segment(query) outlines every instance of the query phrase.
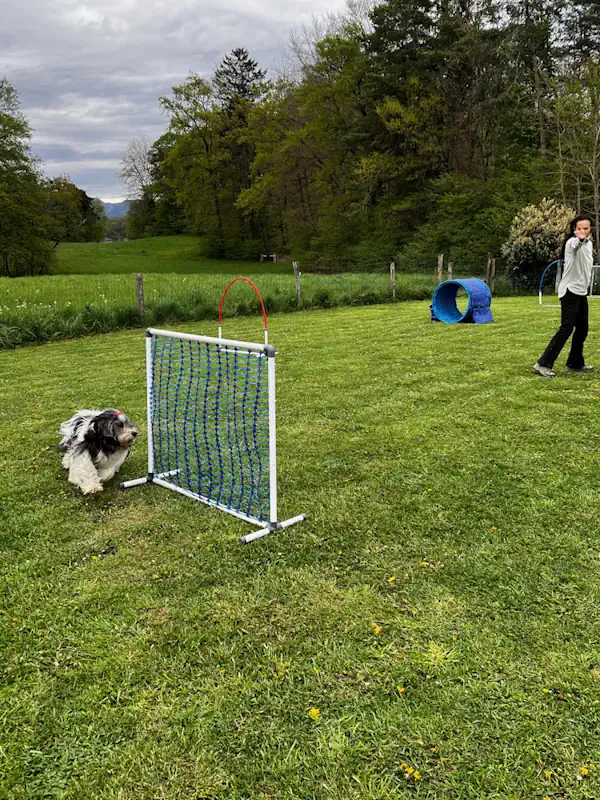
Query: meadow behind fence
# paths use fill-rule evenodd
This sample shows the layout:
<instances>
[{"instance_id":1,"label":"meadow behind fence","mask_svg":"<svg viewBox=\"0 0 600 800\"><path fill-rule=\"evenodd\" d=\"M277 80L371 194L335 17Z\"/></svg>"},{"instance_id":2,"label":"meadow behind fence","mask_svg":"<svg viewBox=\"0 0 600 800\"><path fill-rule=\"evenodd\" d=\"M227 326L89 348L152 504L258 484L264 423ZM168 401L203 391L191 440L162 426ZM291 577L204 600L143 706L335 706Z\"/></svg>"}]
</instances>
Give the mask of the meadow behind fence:
<instances>
[{"instance_id":1,"label":"meadow behind fence","mask_svg":"<svg viewBox=\"0 0 600 800\"><path fill-rule=\"evenodd\" d=\"M221 295L232 274L192 273L144 273L145 318L139 314L136 293L136 274L53 275L34 278L0 278L0 347L13 347L21 344L47 341L140 326L216 319ZM260 289L268 312L287 312L296 310L365 305L392 302L390 276L384 273L347 273L332 275L303 273L301 277L301 300L299 304L291 264L289 274L254 274L252 264L247 264L248 270L240 273L252 278ZM396 301L430 299L436 284L435 275L396 273ZM227 299L226 316L258 313L258 302L248 286L236 286ZM511 289L501 283L496 289L496 294L507 294Z\"/></svg>"},{"instance_id":2,"label":"meadow behind fence","mask_svg":"<svg viewBox=\"0 0 600 800\"><path fill-rule=\"evenodd\" d=\"M144 275L145 319L141 319L137 306L135 274L111 275L66 275L0 280L0 346L9 347L29 342L45 341L148 324L216 319L221 295L231 276L210 274L167 274L152 273ZM391 301L390 279L385 274L303 275L301 308L327 308L339 306L366 305ZM250 273L263 295L268 312L294 311L298 308L294 275L254 275ZM397 280L397 297L406 300L423 300L431 295L433 280L425 276L399 276ZM249 287L235 287L227 297L226 315L243 315L259 311L257 301Z\"/></svg>"}]
</instances>

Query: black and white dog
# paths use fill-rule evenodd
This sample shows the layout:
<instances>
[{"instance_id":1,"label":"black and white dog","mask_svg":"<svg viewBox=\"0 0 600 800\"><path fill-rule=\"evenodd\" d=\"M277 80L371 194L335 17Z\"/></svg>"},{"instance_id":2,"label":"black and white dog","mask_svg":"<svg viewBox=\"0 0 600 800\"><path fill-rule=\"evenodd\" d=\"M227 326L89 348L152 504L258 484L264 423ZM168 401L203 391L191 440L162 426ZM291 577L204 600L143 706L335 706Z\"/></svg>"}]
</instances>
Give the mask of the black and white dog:
<instances>
[{"instance_id":1,"label":"black and white dog","mask_svg":"<svg viewBox=\"0 0 600 800\"><path fill-rule=\"evenodd\" d=\"M103 488L102 484L112 478L126 460L137 435L138 430L124 413L115 409L100 410L80 410L60 426L60 433L63 437L57 448L59 452L63 452L62 466L69 471L68 480L81 489L84 494L100 492Z\"/></svg>"}]
</instances>

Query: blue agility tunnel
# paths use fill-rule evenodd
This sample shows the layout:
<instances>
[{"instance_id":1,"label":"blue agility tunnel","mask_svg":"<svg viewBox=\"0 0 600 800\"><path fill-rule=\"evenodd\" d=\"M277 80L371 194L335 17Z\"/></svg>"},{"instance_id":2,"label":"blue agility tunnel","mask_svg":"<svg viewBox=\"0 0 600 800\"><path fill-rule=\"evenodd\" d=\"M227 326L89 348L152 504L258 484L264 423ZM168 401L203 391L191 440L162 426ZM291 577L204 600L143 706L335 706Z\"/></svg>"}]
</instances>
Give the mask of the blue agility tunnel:
<instances>
[{"instance_id":1,"label":"blue agility tunnel","mask_svg":"<svg viewBox=\"0 0 600 800\"><path fill-rule=\"evenodd\" d=\"M431 315L432 321L439 321L447 323L486 323L494 321L491 310L492 293L486 283L479 279L471 278L467 279L448 280L438 285L433 295L431 307ZM456 303L457 292L462 288L466 291L468 298L468 306L464 314L459 310Z\"/></svg>"}]
</instances>

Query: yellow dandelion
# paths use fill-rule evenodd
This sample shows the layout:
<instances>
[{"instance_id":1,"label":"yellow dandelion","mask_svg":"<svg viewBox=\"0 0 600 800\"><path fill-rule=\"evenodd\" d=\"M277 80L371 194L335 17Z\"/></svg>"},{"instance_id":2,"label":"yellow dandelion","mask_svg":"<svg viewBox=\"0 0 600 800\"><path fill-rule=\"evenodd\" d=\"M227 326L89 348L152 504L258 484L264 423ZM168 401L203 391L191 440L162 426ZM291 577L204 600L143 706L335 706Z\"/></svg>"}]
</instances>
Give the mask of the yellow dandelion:
<instances>
[{"instance_id":1,"label":"yellow dandelion","mask_svg":"<svg viewBox=\"0 0 600 800\"><path fill-rule=\"evenodd\" d=\"M424 561L421 561L419 565L421 568L428 567L429 565L429 563L427 561L423 560Z\"/></svg>"},{"instance_id":2,"label":"yellow dandelion","mask_svg":"<svg viewBox=\"0 0 600 800\"><path fill-rule=\"evenodd\" d=\"M584 766L583 765L580 769L580 774L582 777L586 777L589 776L590 772L588 768Z\"/></svg>"},{"instance_id":3,"label":"yellow dandelion","mask_svg":"<svg viewBox=\"0 0 600 800\"><path fill-rule=\"evenodd\" d=\"M552 777L553 773L551 770L546 770L544 771L544 775L547 779L548 778Z\"/></svg>"},{"instance_id":4,"label":"yellow dandelion","mask_svg":"<svg viewBox=\"0 0 600 800\"><path fill-rule=\"evenodd\" d=\"M413 776L414 780L422 780L423 778L423 777L419 771L417 770L416 769Z\"/></svg>"},{"instance_id":5,"label":"yellow dandelion","mask_svg":"<svg viewBox=\"0 0 600 800\"><path fill-rule=\"evenodd\" d=\"M402 762L400 766L400 768L404 770L406 769L408 765L407 766L406 762Z\"/></svg>"},{"instance_id":6,"label":"yellow dandelion","mask_svg":"<svg viewBox=\"0 0 600 800\"><path fill-rule=\"evenodd\" d=\"M308 715L313 721L317 721L320 719L321 713L319 709L320 708L312 707L309 712L308 710Z\"/></svg>"},{"instance_id":7,"label":"yellow dandelion","mask_svg":"<svg viewBox=\"0 0 600 800\"><path fill-rule=\"evenodd\" d=\"M405 770L406 774L410 776L415 772L414 768L410 767L407 767Z\"/></svg>"},{"instance_id":8,"label":"yellow dandelion","mask_svg":"<svg viewBox=\"0 0 600 800\"><path fill-rule=\"evenodd\" d=\"M378 635L382 632L383 628L375 622L371 622L370 626L372 631L377 635Z\"/></svg>"},{"instance_id":9,"label":"yellow dandelion","mask_svg":"<svg viewBox=\"0 0 600 800\"><path fill-rule=\"evenodd\" d=\"M544 694L549 694L550 692L550 690L546 688L545 688L542 690Z\"/></svg>"},{"instance_id":10,"label":"yellow dandelion","mask_svg":"<svg viewBox=\"0 0 600 800\"><path fill-rule=\"evenodd\" d=\"M543 765L544 761L538 758L537 760L536 758L536 764L541 765Z\"/></svg>"},{"instance_id":11,"label":"yellow dandelion","mask_svg":"<svg viewBox=\"0 0 600 800\"><path fill-rule=\"evenodd\" d=\"M402 694L406 692L406 688L402 686L396 686L398 693Z\"/></svg>"},{"instance_id":12,"label":"yellow dandelion","mask_svg":"<svg viewBox=\"0 0 600 800\"><path fill-rule=\"evenodd\" d=\"M396 578L395 576L390 576L387 580L388 583L390 584L394 582Z\"/></svg>"}]
</instances>

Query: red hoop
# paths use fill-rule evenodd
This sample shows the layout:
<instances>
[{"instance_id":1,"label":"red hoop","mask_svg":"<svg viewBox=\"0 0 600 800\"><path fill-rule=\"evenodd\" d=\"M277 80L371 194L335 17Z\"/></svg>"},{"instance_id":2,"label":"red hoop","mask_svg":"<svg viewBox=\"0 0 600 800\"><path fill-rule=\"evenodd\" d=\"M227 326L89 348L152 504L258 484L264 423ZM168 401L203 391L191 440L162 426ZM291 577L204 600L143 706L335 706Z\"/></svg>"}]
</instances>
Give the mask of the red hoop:
<instances>
[{"instance_id":1,"label":"red hoop","mask_svg":"<svg viewBox=\"0 0 600 800\"><path fill-rule=\"evenodd\" d=\"M221 298L219 309L218 325L219 327L219 336L221 335L222 319L223 309L225 298L231 286L236 282L241 280L249 284L254 290L259 299L262 311L263 317L265 337L265 341L267 341L268 335L268 329L267 316L262 296L257 286L249 279L242 276L238 276L230 281L226 287Z\"/></svg>"}]
</instances>

